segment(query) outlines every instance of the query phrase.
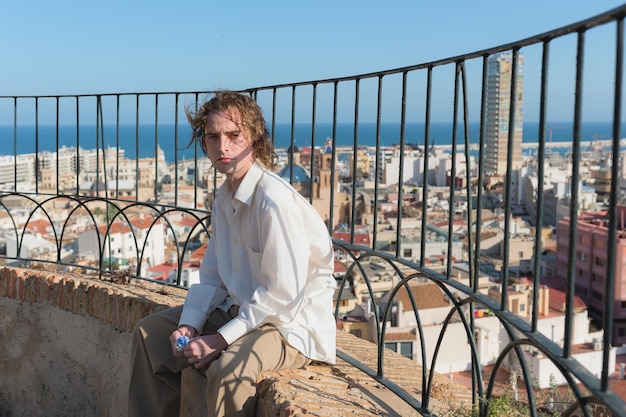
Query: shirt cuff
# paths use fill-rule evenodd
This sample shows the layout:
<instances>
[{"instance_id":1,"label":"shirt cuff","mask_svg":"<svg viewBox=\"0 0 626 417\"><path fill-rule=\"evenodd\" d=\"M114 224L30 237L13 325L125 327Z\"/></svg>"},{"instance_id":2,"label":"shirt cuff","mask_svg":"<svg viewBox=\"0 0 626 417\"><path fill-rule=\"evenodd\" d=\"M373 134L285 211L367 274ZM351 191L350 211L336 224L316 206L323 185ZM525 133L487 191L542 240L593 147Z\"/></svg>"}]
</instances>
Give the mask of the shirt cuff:
<instances>
[{"instance_id":1,"label":"shirt cuff","mask_svg":"<svg viewBox=\"0 0 626 417\"><path fill-rule=\"evenodd\" d=\"M237 340L248 332L248 327L245 321L239 318L234 318L228 322L218 329L218 331L229 345Z\"/></svg>"}]
</instances>

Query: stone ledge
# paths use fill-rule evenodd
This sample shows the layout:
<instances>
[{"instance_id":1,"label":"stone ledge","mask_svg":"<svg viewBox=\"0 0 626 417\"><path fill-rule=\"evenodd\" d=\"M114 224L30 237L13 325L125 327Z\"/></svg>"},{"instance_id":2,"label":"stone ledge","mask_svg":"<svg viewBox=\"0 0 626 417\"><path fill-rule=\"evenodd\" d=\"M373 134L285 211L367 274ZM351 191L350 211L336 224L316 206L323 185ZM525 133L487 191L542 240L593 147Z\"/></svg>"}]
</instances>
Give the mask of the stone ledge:
<instances>
[{"instance_id":1,"label":"stone ledge","mask_svg":"<svg viewBox=\"0 0 626 417\"><path fill-rule=\"evenodd\" d=\"M126 332L132 332L136 324L142 317L183 302L186 290L147 283L143 285L125 285L113 283L88 276L54 273L46 271L4 267L0 271L0 296L21 301L50 306L73 313L93 318ZM164 289L165 293L159 293L159 289Z\"/></svg>"},{"instance_id":2,"label":"stone ledge","mask_svg":"<svg viewBox=\"0 0 626 417\"><path fill-rule=\"evenodd\" d=\"M308 366L303 369L289 370L266 374L264 379L258 385L259 395L257 415L262 417L279 416L311 416L338 417L359 415L360 416L379 416L383 415L380 405L375 403L365 395L361 389L350 381L333 372L333 367L321 364Z\"/></svg>"}]
</instances>

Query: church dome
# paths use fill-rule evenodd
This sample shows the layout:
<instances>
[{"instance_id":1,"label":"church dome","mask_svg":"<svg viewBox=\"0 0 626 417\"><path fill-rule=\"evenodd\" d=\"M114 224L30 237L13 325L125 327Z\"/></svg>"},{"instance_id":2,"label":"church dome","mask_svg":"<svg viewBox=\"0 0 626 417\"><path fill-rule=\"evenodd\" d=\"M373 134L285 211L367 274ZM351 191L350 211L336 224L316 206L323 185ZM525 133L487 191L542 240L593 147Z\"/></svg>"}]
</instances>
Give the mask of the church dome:
<instances>
[{"instance_id":1,"label":"church dome","mask_svg":"<svg viewBox=\"0 0 626 417\"><path fill-rule=\"evenodd\" d=\"M293 174L291 174L291 167L287 166L283 167L277 174L284 179L289 182L291 180L292 183L307 183L310 181L311 177L310 173L303 166L299 165L294 165L293 170Z\"/></svg>"}]
</instances>

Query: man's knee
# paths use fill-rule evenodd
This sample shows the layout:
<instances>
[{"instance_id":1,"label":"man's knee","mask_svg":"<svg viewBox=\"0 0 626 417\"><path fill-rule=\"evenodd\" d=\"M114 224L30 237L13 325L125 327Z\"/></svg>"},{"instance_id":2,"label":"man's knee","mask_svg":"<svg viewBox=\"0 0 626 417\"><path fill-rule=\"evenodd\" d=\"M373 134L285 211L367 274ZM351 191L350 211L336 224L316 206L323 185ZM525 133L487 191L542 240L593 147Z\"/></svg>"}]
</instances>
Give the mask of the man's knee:
<instances>
[{"instance_id":1,"label":"man's knee","mask_svg":"<svg viewBox=\"0 0 626 417\"><path fill-rule=\"evenodd\" d=\"M237 381L246 383L255 384L260 371L254 361L249 361L241 355L237 355L225 350L219 358L212 362L206 371L206 378L212 383L228 384Z\"/></svg>"}]
</instances>

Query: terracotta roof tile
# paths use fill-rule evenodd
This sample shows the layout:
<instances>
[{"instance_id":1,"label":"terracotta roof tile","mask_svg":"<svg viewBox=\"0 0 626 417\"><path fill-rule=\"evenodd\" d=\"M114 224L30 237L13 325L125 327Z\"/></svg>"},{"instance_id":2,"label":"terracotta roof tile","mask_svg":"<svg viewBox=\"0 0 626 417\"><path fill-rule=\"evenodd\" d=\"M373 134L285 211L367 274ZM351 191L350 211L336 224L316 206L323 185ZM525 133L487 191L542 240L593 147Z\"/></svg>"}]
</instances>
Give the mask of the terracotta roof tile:
<instances>
[{"instance_id":1,"label":"terracotta roof tile","mask_svg":"<svg viewBox=\"0 0 626 417\"><path fill-rule=\"evenodd\" d=\"M437 285L428 281L427 283L421 283L414 285L410 285L411 290L417 306L420 309L436 308L449 306L450 304L445 295ZM402 302L404 311L412 311L411 301L405 288L401 288L398 292L398 300Z\"/></svg>"}]
</instances>

